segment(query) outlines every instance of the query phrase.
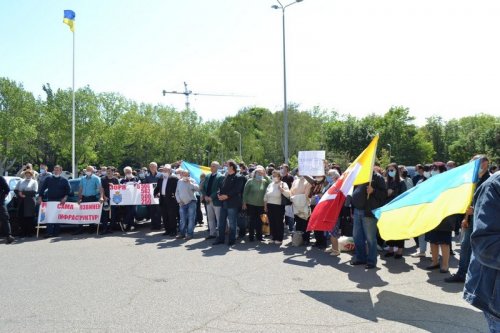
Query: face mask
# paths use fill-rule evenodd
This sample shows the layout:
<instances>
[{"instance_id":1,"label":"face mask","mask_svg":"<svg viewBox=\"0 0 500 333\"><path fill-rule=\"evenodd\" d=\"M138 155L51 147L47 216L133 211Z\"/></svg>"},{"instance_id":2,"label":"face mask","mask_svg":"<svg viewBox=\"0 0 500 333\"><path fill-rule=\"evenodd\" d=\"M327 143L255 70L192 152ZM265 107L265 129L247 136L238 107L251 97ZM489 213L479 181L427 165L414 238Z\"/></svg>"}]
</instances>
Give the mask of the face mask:
<instances>
[{"instance_id":1,"label":"face mask","mask_svg":"<svg viewBox=\"0 0 500 333\"><path fill-rule=\"evenodd\" d=\"M388 172L388 175L393 178L395 177L396 173L394 170L392 170Z\"/></svg>"},{"instance_id":2,"label":"face mask","mask_svg":"<svg viewBox=\"0 0 500 333\"><path fill-rule=\"evenodd\" d=\"M431 176L435 176L439 174L439 172L435 170L432 170L431 172Z\"/></svg>"},{"instance_id":3,"label":"face mask","mask_svg":"<svg viewBox=\"0 0 500 333\"><path fill-rule=\"evenodd\" d=\"M189 177L183 177L181 178L185 181L189 180Z\"/></svg>"},{"instance_id":4,"label":"face mask","mask_svg":"<svg viewBox=\"0 0 500 333\"><path fill-rule=\"evenodd\" d=\"M133 177L133 175L131 174L126 174L126 178L128 179L132 179Z\"/></svg>"},{"instance_id":5,"label":"face mask","mask_svg":"<svg viewBox=\"0 0 500 333\"><path fill-rule=\"evenodd\" d=\"M170 173L166 172L164 172L163 175L164 178L168 178L170 175Z\"/></svg>"},{"instance_id":6,"label":"face mask","mask_svg":"<svg viewBox=\"0 0 500 333\"><path fill-rule=\"evenodd\" d=\"M425 178L429 178L431 175L431 173L427 171L425 171L423 175L424 175Z\"/></svg>"},{"instance_id":7,"label":"face mask","mask_svg":"<svg viewBox=\"0 0 500 333\"><path fill-rule=\"evenodd\" d=\"M140 173L139 176L139 178L144 179L145 178L145 174L144 173Z\"/></svg>"},{"instance_id":8,"label":"face mask","mask_svg":"<svg viewBox=\"0 0 500 333\"><path fill-rule=\"evenodd\" d=\"M280 174L283 178L286 174L284 170L280 170Z\"/></svg>"},{"instance_id":9,"label":"face mask","mask_svg":"<svg viewBox=\"0 0 500 333\"><path fill-rule=\"evenodd\" d=\"M92 172L87 171L84 173L88 176L91 176L92 174Z\"/></svg>"},{"instance_id":10,"label":"face mask","mask_svg":"<svg viewBox=\"0 0 500 333\"><path fill-rule=\"evenodd\" d=\"M30 176L25 178L28 180L31 180L33 178Z\"/></svg>"},{"instance_id":11,"label":"face mask","mask_svg":"<svg viewBox=\"0 0 500 333\"><path fill-rule=\"evenodd\" d=\"M261 175L255 175L255 178L257 181L261 181L263 178L263 176Z\"/></svg>"},{"instance_id":12,"label":"face mask","mask_svg":"<svg viewBox=\"0 0 500 333\"><path fill-rule=\"evenodd\" d=\"M46 170L42 168L41 168L39 172L41 173L39 174L45 174L46 172Z\"/></svg>"},{"instance_id":13,"label":"face mask","mask_svg":"<svg viewBox=\"0 0 500 333\"><path fill-rule=\"evenodd\" d=\"M273 182L277 183L280 182L280 178L276 177L273 177Z\"/></svg>"},{"instance_id":14,"label":"face mask","mask_svg":"<svg viewBox=\"0 0 500 333\"><path fill-rule=\"evenodd\" d=\"M326 177L327 182L331 184L332 182L333 184L333 178L329 176Z\"/></svg>"}]
</instances>

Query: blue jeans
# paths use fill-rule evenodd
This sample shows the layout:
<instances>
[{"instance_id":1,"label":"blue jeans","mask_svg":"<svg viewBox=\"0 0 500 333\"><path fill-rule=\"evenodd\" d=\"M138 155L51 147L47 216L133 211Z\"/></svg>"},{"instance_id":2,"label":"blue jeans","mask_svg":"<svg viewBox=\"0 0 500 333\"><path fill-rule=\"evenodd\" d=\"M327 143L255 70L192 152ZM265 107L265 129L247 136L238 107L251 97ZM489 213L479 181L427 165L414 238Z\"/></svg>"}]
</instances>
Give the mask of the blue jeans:
<instances>
[{"instance_id":1,"label":"blue jeans","mask_svg":"<svg viewBox=\"0 0 500 333\"><path fill-rule=\"evenodd\" d=\"M361 262L373 265L376 265L377 261L377 226L376 224L377 220L373 217L365 217L365 213L364 210L354 209L353 235L355 246L355 261ZM366 251L368 246L368 256Z\"/></svg>"},{"instance_id":2,"label":"blue jeans","mask_svg":"<svg viewBox=\"0 0 500 333\"><path fill-rule=\"evenodd\" d=\"M484 312L484 314L486 318L490 332L491 333L500 333L500 319L499 319L488 313Z\"/></svg>"},{"instance_id":3,"label":"blue jeans","mask_svg":"<svg viewBox=\"0 0 500 333\"><path fill-rule=\"evenodd\" d=\"M236 230L238 218L238 208L227 208L227 203L223 202L221 209L220 215L220 219L218 222L218 242L225 242L225 232L227 223L229 220L229 243L235 242L236 234Z\"/></svg>"},{"instance_id":4,"label":"blue jeans","mask_svg":"<svg viewBox=\"0 0 500 333\"><path fill-rule=\"evenodd\" d=\"M285 216L285 222L288 227L289 231L292 232L294 231L294 219L293 217Z\"/></svg>"},{"instance_id":5,"label":"blue jeans","mask_svg":"<svg viewBox=\"0 0 500 333\"><path fill-rule=\"evenodd\" d=\"M423 235L418 236L419 244L419 249L420 253L425 253L427 249L427 243L425 239L425 234L421 234Z\"/></svg>"},{"instance_id":6,"label":"blue jeans","mask_svg":"<svg viewBox=\"0 0 500 333\"><path fill-rule=\"evenodd\" d=\"M465 278L467 273L472 253L470 241L471 237L472 229L472 224L468 228L464 229L463 239L461 243L460 257L458 270L456 274L461 277Z\"/></svg>"},{"instance_id":7,"label":"blue jeans","mask_svg":"<svg viewBox=\"0 0 500 333\"><path fill-rule=\"evenodd\" d=\"M185 205L180 206L179 209L180 218L179 225L179 235L186 236L193 237L196 215L197 202L198 201L194 200L189 203Z\"/></svg>"}]
</instances>

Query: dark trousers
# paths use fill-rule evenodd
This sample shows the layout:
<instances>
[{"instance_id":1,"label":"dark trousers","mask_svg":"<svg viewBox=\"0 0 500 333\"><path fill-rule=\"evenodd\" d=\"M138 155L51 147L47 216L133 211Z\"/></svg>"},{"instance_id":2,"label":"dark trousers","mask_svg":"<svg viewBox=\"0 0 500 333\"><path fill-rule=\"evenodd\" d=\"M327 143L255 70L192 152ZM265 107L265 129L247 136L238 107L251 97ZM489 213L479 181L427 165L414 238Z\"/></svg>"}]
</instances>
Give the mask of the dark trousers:
<instances>
[{"instance_id":1,"label":"dark trousers","mask_svg":"<svg viewBox=\"0 0 500 333\"><path fill-rule=\"evenodd\" d=\"M281 205L267 204L267 208L270 225L270 230L273 241L283 241L284 229L284 221L285 207Z\"/></svg>"},{"instance_id":2,"label":"dark trousers","mask_svg":"<svg viewBox=\"0 0 500 333\"><path fill-rule=\"evenodd\" d=\"M154 229L160 229L161 227L161 210L159 206L160 205L149 205L148 208L149 213L151 221L151 227Z\"/></svg>"},{"instance_id":3,"label":"dark trousers","mask_svg":"<svg viewBox=\"0 0 500 333\"><path fill-rule=\"evenodd\" d=\"M161 212L162 217L165 230L165 234L166 233L170 235L175 235L177 232L177 219L179 212L179 207L175 202L171 201L172 202L163 202L160 204Z\"/></svg>"},{"instance_id":4,"label":"dark trousers","mask_svg":"<svg viewBox=\"0 0 500 333\"><path fill-rule=\"evenodd\" d=\"M21 236L25 236L28 237L34 235L35 231L34 217L30 216L32 217L22 217L20 218Z\"/></svg>"},{"instance_id":5,"label":"dark trousers","mask_svg":"<svg viewBox=\"0 0 500 333\"><path fill-rule=\"evenodd\" d=\"M398 247L398 249L403 248L404 248L404 240L391 240L386 242L386 245L390 247Z\"/></svg>"},{"instance_id":6,"label":"dark trousers","mask_svg":"<svg viewBox=\"0 0 500 333\"><path fill-rule=\"evenodd\" d=\"M306 231L308 223L308 220L303 219L296 215L294 215L295 225L295 230L298 231L303 232L303 240L305 245L308 245L310 242L310 233Z\"/></svg>"},{"instance_id":7,"label":"dark trousers","mask_svg":"<svg viewBox=\"0 0 500 333\"><path fill-rule=\"evenodd\" d=\"M201 200L200 196L196 196L197 200L196 209L196 218L195 220L197 224L203 224L203 214L201 208Z\"/></svg>"},{"instance_id":8,"label":"dark trousers","mask_svg":"<svg viewBox=\"0 0 500 333\"><path fill-rule=\"evenodd\" d=\"M260 215L264 214L264 210L263 206L247 205L248 222L249 224L248 228L249 230L249 240L253 241L256 237L258 241L262 240L262 223Z\"/></svg>"},{"instance_id":9,"label":"dark trousers","mask_svg":"<svg viewBox=\"0 0 500 333\"><path fill-rule=\"evenodd\" d=\"M1 224L4 235L5 236L10 236L11 234L11 226L9 220L9 215L5 204L3 203L1 204L0 205L0 224Z\"/></svg>"},{"instance_id":10,"label":"dark trousers","mask_svg":"<svg viewBox=\"0 0 500 333\"><path fill-rule=\"evenodd\" d=\"M103 226L103 232L106 232L110 230L112 231L115 227L117 225L118 217L118 206L110 206L110 210L106 211L102 210L101 218L101 222ZM110 214L111 212L111 216L110 218Z\"/></svg>"}]
</instances>

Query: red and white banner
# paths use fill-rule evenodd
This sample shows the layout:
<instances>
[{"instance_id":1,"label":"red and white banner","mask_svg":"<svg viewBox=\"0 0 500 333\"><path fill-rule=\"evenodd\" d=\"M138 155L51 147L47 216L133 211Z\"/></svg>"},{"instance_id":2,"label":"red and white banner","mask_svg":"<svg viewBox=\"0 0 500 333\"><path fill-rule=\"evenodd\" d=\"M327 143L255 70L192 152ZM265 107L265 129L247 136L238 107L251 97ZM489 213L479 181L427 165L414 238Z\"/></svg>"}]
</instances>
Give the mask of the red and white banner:
<instances>
[{"instance_id":1,"label":"red and white banner","mask_svg":"<svg viewBox=\"0 0 500 333\"><path fill-rule=\"evenodd\" d=\"M154 189L153 184L127 183L129 184L117 184L119 185L110 184L110 204L113 205L123 206L130 205L154 205L159 204L159 199L154 197Z\"/></svg>"},{"instance_id":2,"label":"red and white banner","mask_svg":"<svg viewBox=\"0 0 500 333\"><path fill-rule=\"evenodd\" d=\"M77 204L79 203L68 202L64 204L60 204L60 202L41 202L38 218L38 224L45 224L49 223L54 224L96 224L100 223L102 209L102 205L98 202L92 202Z\"/></svg>"}]
</instances>

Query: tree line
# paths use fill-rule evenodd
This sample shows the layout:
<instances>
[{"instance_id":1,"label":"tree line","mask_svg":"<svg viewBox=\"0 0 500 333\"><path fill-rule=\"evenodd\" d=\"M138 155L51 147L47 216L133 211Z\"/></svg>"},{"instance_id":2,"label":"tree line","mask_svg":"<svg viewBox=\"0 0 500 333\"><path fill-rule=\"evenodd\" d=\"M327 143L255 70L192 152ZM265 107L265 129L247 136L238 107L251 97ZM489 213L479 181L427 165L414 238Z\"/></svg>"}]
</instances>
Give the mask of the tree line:
<instances>
[{"instance_id":1,"label":"tree line","mask_svg":"<svg viewBox=\"0 0 500 333\"><path fill-rule=\"evenodd\" d=\"M177 110L168 106L139 103L130 100L117 93L98 93L87 86L76 91L76 158L79 169L87 165L111 165L122 168L126 165L137 167L147 165L150 161L165 162L184 160L205 165L211 160L241 159L246 162L279 163L284 160L283 145L283 112L259 107L244 108L220 121L205 121L193 110ZM296 166L298 150L326 150L328 161L334 161L344 167L364 149L376 133L381 134L377 156L383 166L391 160L404 165L452 160L458 163L467 162L475 153L486 153L494 163L500 163L500 117L482 114L444 121L439 115L427 118L424 126L416 126L408 108L402 106L392 107L383 115L372 114L361 118L315 107L304 111L297 105L289 105L289 139L290 165ZM0 172L7 168L11 173L24 162L39 163L44 162L51 166L59 163L67 170L71 170L71 133L72 89L53 89L48 83L43 85L44 96L36 98L19 83L7 78L0 78ZM242 151L240 157L238 132L242 137Z\"/></svg>"}]
</instances>

